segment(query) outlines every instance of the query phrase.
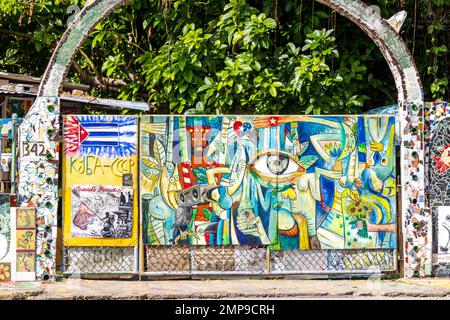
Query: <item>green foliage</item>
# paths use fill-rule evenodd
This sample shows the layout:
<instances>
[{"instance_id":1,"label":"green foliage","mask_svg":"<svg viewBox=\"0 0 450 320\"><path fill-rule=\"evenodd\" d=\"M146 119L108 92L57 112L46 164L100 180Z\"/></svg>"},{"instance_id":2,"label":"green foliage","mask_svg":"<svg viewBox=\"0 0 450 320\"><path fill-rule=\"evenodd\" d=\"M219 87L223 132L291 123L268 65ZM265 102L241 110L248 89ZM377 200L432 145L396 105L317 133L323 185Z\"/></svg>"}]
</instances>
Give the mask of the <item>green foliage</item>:
<instances>
[{"instance_id":1,"label":"green foliage","mask_svg":"<svg viewBox=\"0 0 450 320\"><path fill-rule=\"evenodd\" d=\"M347 88L356 77L363 82L363 76L359 73L367 69L355 63L347 70L331 70L330 63L338 55L332 30L320 29L307 34L302 49L291 42L275 48L275 38L277 31L277 21L243 0L230 0L214 18L208 21L206 27L198 26L194 23L185 24L176 38L166 41L159 49L144 53L135 61L145 80L139 87L134 82L124 88L119 98L134 99L144 90L149 90L149 101L156 101L161 105L167 105L171 112L208 113L298 113L300 109L307 113L327 113L336 112L345 113L358 112L367 96L357 94ZM327 18L326 14L318 12L318 17ZM173 20L169 15L161 18ZM176 1L174 6L179 5L180 1Z\"/></svg>"},{"instance_id":2,"label":"green foliage","mask_svg":"<svg viewBox=\"0 0 450 320\"><path fill-rule=\"evenodd\" d=\"M341 17L334 11L313 1L284 0L204 0L140 1L136 0L117 10L94 29L82 48L69 75L71 80L90 84L96 96L155 102L159 113L257 113L274 114L279 113L338 114L359 113L369 108L395 102L397 95L394 83L384 59L375 44L351 22ZM70 4L84 5L84 1L70 0L49 1L39 0L30 1L0 0L0 70L39 76L43 73L55 44L64 31L70 14L65 11ZM379 2L382 16L387 18L401 10L408 10L408 18L401 32L413 52L421 74L427 99L449 100L448 25L450 0L417 1L407 0L401 2L385 0Z\"/></svg>"}]
</instances>

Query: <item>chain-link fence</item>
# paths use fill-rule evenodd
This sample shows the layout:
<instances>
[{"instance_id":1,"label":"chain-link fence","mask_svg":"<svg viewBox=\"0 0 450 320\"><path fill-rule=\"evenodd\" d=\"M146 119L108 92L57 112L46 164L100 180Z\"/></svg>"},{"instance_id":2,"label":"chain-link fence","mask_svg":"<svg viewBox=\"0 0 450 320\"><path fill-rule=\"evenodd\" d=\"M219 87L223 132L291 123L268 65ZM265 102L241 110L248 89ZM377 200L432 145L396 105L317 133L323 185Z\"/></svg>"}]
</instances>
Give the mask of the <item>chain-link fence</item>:
<instances>
[{"instance_id":1,"label":"chain-link fence","mask_svg":"<svg viewBox=\"0 0 450 320\"><path fill-rule=\"evenodd\" d=\"M137 255L137 249L134 247L63 247L63 272L67 274L130 274L138 272Z\"/></svg>"},{"instance_id":2,"label":"chain-link fence","mask_svg":"<svg viewBox=\"0 0 450 320\"><path fill-rule=\"evenodd\" d=\"M209 247L199 246L145 246L144 251L144 260L142 264L143 269L139 270L137 260L137 248L131 247L65 247L63 257L63 270L65 274L133 274L138 273L151 276L176 275L240 275L288 275L297 274L301 275L328 274L370 274L397 271L397 250L370 250L366 249L356 250L292 250L272 251L264 246L214 246Z\"/></svg>"},{"instance_id":3,"label":"chain-link fence","mask_svg":"<svg viewBox=\"0 0 450 320\"><path fill-rule=\"evenodd\" d=\"M156 246L147 246L144 272L149 275L168 274L185 274L189 275L202 274L281 274L302 274L377 273L396 271L397 267L397 260L396 250L294 250L272 251L265 247L245 247L241 246L211 247L187 246L178 247Z\"/></svg>"}]
</instances>

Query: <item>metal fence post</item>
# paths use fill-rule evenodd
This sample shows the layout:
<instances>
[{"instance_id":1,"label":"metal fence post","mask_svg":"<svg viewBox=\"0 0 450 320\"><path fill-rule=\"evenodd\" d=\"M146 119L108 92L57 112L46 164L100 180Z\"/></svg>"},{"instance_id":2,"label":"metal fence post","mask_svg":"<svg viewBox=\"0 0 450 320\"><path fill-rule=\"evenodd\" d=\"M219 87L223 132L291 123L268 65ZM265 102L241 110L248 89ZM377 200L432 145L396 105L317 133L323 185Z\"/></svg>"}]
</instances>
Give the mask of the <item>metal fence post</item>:
<instances>
[{"instance_id":1,"label":"metal fence post","mask_svg":"<svg viewBox=\"0 0 450 320\"><path fill-rule=\"evenodd\" d=\"M16 193L16 180L15 182L16 174L16 155L17 157L16 149L17 129L16 127L18 115L15 112L12 116L12 147L11 151L12 155L11 160L11 168L10 172L11 182L11 193L14 194Z\"/></svg>"}]
</instances>

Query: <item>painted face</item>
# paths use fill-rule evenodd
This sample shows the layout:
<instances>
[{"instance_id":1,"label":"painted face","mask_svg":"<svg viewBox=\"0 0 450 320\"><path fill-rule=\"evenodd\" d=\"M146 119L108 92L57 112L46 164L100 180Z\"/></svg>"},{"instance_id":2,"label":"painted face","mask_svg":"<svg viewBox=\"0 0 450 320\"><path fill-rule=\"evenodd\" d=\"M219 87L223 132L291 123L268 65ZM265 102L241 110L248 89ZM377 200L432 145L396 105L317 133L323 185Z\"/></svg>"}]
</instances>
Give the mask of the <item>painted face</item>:
<instances>
[{"instance_id":1,"label":"painted face","mask_svg":"<svg viewBox=\"0 0 450 320\"><path fill-rule=\"evenodd\" d=\"M450 215L446 215L444 221L442 222L442 226L446 228L449 232L450 234Z\"/></svg>"},{"instance_id":2,"label":"painted face","mask_svg":"<svg viewBox=\"0 0 450 320\"><path fill-rule=\"evenodd\" d=\"M274 150L268 150L257 154L249 163L249 169L252 174L261 185L269 188L273 188L277 186L285 186L294 182L297 178L305 173L304 167L291 155L285 152Z\"/></svg>"}]
</instances>

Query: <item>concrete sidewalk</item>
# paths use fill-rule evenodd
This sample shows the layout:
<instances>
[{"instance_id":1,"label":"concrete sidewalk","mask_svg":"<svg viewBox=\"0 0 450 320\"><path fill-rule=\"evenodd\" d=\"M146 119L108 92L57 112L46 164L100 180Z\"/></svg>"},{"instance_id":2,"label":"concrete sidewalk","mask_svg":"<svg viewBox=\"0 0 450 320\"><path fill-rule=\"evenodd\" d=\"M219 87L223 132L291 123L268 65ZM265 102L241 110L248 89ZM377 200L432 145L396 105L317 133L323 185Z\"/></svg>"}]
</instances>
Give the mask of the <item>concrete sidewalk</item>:
<instances>
[{"instance_id":1,"label":"concrete sidewalk","mask_svg":"<svg viewBox=\"0 0 450 320\"><path fill-rule=\"evenodd\" d=\"M443 298L450 299L450 279L439 279L401 280L379 280L375 279L365 280L252 280L246 279L224 280L178 280L144 281L85 280L77 279L70 279L52 283L0 283L0 299L152 299L220 299L235 298L240 299L251 298L255 299L268 297L277 298L302 299L309 298L340 298L344 299L353 298L379 298L383 299L392 298Z\"/></svg>"}]
</instances>

